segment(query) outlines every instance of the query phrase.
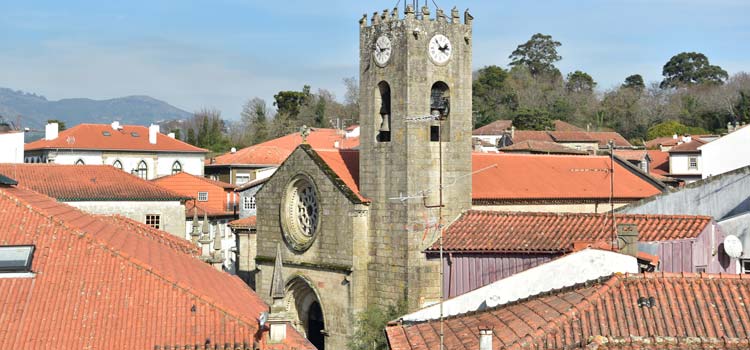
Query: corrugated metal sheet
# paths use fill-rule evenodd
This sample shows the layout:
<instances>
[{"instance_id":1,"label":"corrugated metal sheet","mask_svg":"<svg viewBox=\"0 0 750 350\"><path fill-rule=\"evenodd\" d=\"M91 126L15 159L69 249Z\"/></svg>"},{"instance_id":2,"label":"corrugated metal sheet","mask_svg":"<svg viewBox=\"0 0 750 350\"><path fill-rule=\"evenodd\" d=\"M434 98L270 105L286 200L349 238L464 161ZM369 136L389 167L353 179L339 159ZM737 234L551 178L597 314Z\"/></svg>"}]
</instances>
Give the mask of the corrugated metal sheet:
<instances>
[{"instance_id":1,"label":"corrugated metal sheet","mask_svg":"<svg viewBox=\"0 0 750 350\"><path fill-rule=\"evenodd\" d=\"M548 254L461 254L450 257L446 255L444 259L444 294L448 297L456 296L536 266L551 260L560 255Z\"/></svg>"}]
</instances>

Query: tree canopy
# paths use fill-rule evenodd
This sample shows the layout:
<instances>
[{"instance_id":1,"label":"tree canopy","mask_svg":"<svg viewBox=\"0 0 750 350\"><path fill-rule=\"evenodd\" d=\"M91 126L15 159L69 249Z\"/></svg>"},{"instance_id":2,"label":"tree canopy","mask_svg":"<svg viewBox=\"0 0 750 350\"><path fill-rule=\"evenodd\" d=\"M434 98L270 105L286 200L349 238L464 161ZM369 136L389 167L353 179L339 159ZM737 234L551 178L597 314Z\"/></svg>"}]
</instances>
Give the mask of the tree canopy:
<instances>
[{"instance_id":1,"label":"tree canopy","mask_svg":"<svg viewBox=\"0 0 750 350\"><path fill-rule=\"evenodd\" d=\"M670 120L655 125L648 129L648 138L653 139L659 137L671 136L675 134L682 135L688 134L689 135L701 135L710 134L710 132L704 129L697 127L686 126L675 120Z\"/></svg>"},{"instance_id":2,"label":"tree canopy","mask_svg":"<svg viewBox=\"0 0 750 350\"><path fill-rule=\"evenodd\" d=\"M578 93L592 93L596 85L596 83L590 75L584 72L578 70L568 74L566 83L565 87L569 92Z\"/></svg>"},{"instance_id":3,"label":"tree canopy","mask_svg":"<svg viewBox=\"0 0 750 350\"><path fill-rule=\"evenodd\" d=\"M514 94L507 82L509 75L507 71L500 67L494 65L481 68L476 74L476 78L473 83L473 95L474 121L475 127L483 126L503 117L504 111L513 109L516 103Z\"/></svg>"},{"instance_id":4,"label":"tree canopy","mask_svg":"<svg viewBox=\"0 0 750 350\"><path fill-rule=\"evenodd\" d=\"M554 41L550 35L545 35L540 33L536 33L525 43L520 45L513 51L509 57L511 61L509 65L513 67L520 66L525 66L533 76L548 75L559 75L559 72L553 64L563 58L557 52L557 47L561 46L561 42Z\"/></svg>"},{"instance_id":5,"label":"tree canopy","mask_svg":"<svg viewBox=\"0 0 750 350\"><path fill-rule=\"evenodd\" d=\"M629 75L625 80L624 83L621 87L624 88L634 89L640 91L644 89L645 89L645 84L643 78L640 74Z\"/></svg>"},{"instance_id":6,"label":"tree canopy","mask_svg":"<svg viewBox=\"0 0 750 350\"><path fill-rule=\"evenodd\" d=\"M715 65L710 65L708 58L703 53L691 52L682 52L672 57L663 67L663 73L664 79L659 86L662 88L672 88L710 83L721 84L728 79L728 73L720 67Z\"/></svg>"}]
</instances>

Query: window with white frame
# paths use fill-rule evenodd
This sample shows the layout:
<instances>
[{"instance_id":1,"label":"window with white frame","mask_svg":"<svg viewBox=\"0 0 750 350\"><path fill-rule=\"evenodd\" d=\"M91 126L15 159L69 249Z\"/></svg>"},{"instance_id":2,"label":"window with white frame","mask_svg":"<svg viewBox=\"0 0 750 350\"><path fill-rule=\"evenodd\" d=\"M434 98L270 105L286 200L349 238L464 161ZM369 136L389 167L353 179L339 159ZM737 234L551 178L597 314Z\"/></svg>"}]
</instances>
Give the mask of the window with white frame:
<instances>
[{"instance_id":1,"label":"window with white frame","mask_svg":"<svg viewBox=\"0 0 750 350\"><path fill-rule=\"evenodd\" d=\"M250 175L248 174L236 174L235 181L236 185L238 185L239 186L249 182L250 180Z\"/></svg>"},{"instance_id":2,"label":"window with white frame","mask_svg":"<svg viewBox=\"0 0 750 350\"><path fill-rule=\"evenodd\" d=\"M750 260L742 260L740 261L741 265L741 270L742 274L750 274Z\"/></svg>"},{"instance_id":3,"label":"window with white frame","mask_svg":"<svg viewBox=\"0 0 750 350\"><path fill-rule=\"evenodd\" d=\"M147 214L146 217L145 223L150 226L156 229L160 229L160 215L156 214Z\"/></svg>"},{"instance_id":4,"label":"window with white frame","mask_svg":"<svg viewBox=\"0 0 750 350\"><path fill-rule=\"evenodd\" d=\"M688 165L689 169L697 169L698 167L698 161L697 157L689 157L688 160Z\"/></svg>"},{"instance_id":5,"label":"window with white frame","mask_svg":"<svg viewBox=\"0 0 750 350\"><path fill-rule=\"evenodd\" d=\"M208 192L198 192L198 201L204 201L202 202L208 201Z\"/></svg>"},{"instance_id":6,"label":"window with white frame","mask_svg":"<svg viewBox=\"0 0 750 350\"><path fill-rule=\"evenodd\" d=\"M243 202L244 210L252 210L256 209L256 204L254 196L246 196L248 197L244 197Z\"/></svg>"}]
</instances>

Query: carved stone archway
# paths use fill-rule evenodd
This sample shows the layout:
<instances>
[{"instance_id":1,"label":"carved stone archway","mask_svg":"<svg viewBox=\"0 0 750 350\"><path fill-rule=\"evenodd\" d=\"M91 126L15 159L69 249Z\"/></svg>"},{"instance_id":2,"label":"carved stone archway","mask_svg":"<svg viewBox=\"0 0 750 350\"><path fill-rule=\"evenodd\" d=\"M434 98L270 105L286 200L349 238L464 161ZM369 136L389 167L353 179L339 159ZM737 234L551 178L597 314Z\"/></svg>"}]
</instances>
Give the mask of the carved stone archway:
<instances>
[{"instance_id":1,"label":"carved stone archway","mask_svg":"<svg viewBox=\"0 0 750 350\"><path fill-rule=\"evenodd\" d=\"M324 333L325 325L323 309L319 298L311 283L305 278L301 276L295 276L288 281L285 288L286 294L284 302L287 310L293 318L292 323L295 328L309 340L319 350L325 349L325 338Z\"/></svg>"}]
</instances>

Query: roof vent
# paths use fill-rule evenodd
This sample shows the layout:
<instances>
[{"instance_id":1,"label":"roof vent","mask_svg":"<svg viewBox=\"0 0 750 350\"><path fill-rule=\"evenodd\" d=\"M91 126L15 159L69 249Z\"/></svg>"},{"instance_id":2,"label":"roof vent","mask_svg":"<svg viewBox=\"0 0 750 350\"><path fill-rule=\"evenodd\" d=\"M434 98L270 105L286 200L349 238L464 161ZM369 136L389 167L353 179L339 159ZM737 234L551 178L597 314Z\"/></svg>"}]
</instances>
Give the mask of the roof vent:
<instances>
[{"instance_id":1,"label":"roof vent","mask_svg":"<svg viewBox=\"0 0 750 350\"><path fill-rule=\"evenodd\" d=\"M652 296L650 297L638 297L637 302L638 306L642 308L645 307L651 308L655 306L656 301L654 297Z\"/></svg>"},{"instance_id":2,"label":"roof vent","mask_svg":"<svg viewBox=\"0 0 750 350\"><path fill-rule=\"evenodd\" d=\"M103 136L111 136L111 133L108 131L102 131Z\"/></svg>"},{"instance_id":3,"label":"roof vent","mask_svg":"<svg viewBox=\"0 0 750 350\"><path fill-rule=\"evenodd\" d=\"M134 137L139 137L140 135L136 132L131 132L131 136Z\"/></svg>"}]
</instances>

